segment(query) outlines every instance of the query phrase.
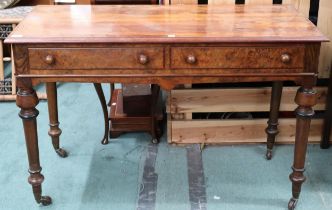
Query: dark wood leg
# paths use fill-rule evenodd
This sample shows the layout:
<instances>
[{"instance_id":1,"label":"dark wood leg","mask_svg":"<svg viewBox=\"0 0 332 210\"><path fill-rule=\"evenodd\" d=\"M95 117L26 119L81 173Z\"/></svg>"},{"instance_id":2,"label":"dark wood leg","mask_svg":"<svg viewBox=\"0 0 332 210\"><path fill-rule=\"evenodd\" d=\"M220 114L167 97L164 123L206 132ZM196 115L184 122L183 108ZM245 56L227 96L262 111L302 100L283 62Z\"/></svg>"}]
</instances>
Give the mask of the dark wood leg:
<instances>
[{"instance_id":1,"label":"dark wood leg","mask_svg":"<svg viewBox=\"0 0 332 210\"><path fill-rule=\"evenodd\" d=\"M41 185L45 177L41 173L42 167L41 169L39 158L38 138L37 131L37 121L36 119L39 113L37 109L35 108L38 103L38 98L34 90L31 85L31 81L27 79L24 81L19 81L19 89L17 95L17 101L16 99L17 106L21 108L19 115L22 119L24 128L25 138L27 150L29 165L29 171L30 175L28 181L32 186L34 196L37 203L41 203L44 205L48 205L52 203L52 199L48 196L42 196L42 189Z\"/></svg>"},{"instance_id":2,"label":"dark wood leg","mask_svg":"<svg viewBox=\"0 0 332 210\"><path fill-rule=\"evenodd\" d=\"M330 147L330 142L329 144L331 131L332 121L332 70L331 72L330 80L329 84L327 96L326 106L326 110L324 116L324 122L323 127L321 144L320 145L322 149L326 149Z\"/></svg>"},{"instance_id":3,"label":"dark wood leg","mask_svg":"<svg viewBox=\"0 0 332 210\"><path fill-rule=\"evenodd\" d=\"M160 139L160 137L157 133L157 128L156 128L158 125L155 115L156 115L156 108L159 95L160 89L161 88L157 85L152 85L151 90L152 90L151 99L151 130L150 132L152 136L152 143L154 144L158 144Z\"/></svg>"},{"instance_id":4,"label":"dark wood leg","mask_svg":"<svg viewBox=\"0 0 332 210\"><path fill-rule=\"evenodd\" d=\"M270 106L270 114L268 122L268 126L265 131L266 131L267 135L267 148L266 157L269 161L272 157L272 154L273 148L275 141L276 135L279 133L278 128L278 122L279 110L282 92L283 83L279 81L275 82L273 82Z\"/></svg>"},{"instance_id":5,"label":"dark wood leg","mask_svg":"<svg viewBox=\"0 0 332 210\"><path fill-rule=\"evenodd\" d=\"M294 156L294 160L292 168L293 172L290 175L290 179L292 182L292 197L289 202L288 207L289 210L295 209L301 191L301 187L306 178L303 174L305 170L305 162L307 146L308 139L310 127L311 118L312 118L314 114L314 110L312 108L316 103L316 92L310 87L301 87L298 91L296 96L295 101L298 105L298 107L295 112L296 112L296 130L295 141Z\"/></svg>"},{"instance_id":6,"label":"dark wood leg","mask_svg":"<svg viewBox=\"0 0 332 210\"><path fill-rule=\"evenodd\" d=\"M56 152L60 157L64 158L68 156L68 153L62 148L60 148L59 141L60 136L62 132L60 128L59 127L58 116L57 95L57 89L56 84L57 83L54 82L50 83L46 83L46 89L48 101L49 122L50 129L48 133L51 137L53 146Z\"/></svg>"},{"instance_id":7,"label":"dark wood leg","mask_svg":"<svg viewBox=\"0 0 332 210\"><path fill-rule=\"evenodd\" d=\"M101 104L103 112L104 118L104 124L105 126L103 139L102 139L101 143L105 145L109 143L108 139L109 127L109 123L108 114L107 105L104 94L102 88L101 84L99 83L94 83L94 86Z\"/></svg>"},{"instance_id":8,"label":"dark wood leg","mask_svg":"<svg viewBox=\"0 0 332 210\"><path fill-rule=\"evenodd\" d=\"M162 132L162 123L156 119L155 121L156 125L155 131L158 139L160 139L163 133Z\"/></svg>"},{"instance_id":9,"label":"dark wood leg","mask_svg":"<svg viewBox=\"0 0 332 210\"><path fill-rule=\"evenodd\" d=\"M110 83L110 97L109 101L107 105L110 106L111 106L111 104L112 94L115 88L114 85L114 83Z\"/></svg>"}]
</instances>

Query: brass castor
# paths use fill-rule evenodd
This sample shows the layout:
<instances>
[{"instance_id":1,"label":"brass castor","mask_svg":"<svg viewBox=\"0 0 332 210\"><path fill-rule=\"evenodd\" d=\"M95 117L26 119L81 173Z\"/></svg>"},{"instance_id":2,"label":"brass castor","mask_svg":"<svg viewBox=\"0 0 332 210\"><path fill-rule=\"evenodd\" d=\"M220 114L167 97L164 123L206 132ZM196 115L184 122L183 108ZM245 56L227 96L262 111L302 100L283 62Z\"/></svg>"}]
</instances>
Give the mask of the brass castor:
<instances>
[{"instance_id":1,"label":"brass castor","mask_svg":"<svg viewBox=\"0 0 332 210\"><path fill-rule=\"evenodd\" d=\"M43 206L47 206L51 204L52 204L52 200L51 197L47 196L41 196L40 201L40 202Z\"/></svg>"},{"instance_id":2,"label":"brass castor","mask_svg":"<svg viewBox=\"0 0 332 210\"><path fill-rule=\"evenodd\" d=\"M273 155L272 154L272 150L267 150L266 154L266 158L267 160L271 160Z\"/></svg>"},{"instance_id":3,"label":"brass castor","mask_svg":"<svg viewBox=\"0 0 332 210\"><path fill-rule=\"evenodd\" d=\"M150 141L154 144L158 144L159 143L159 139L155 138L154 138Z\"/></svg>"},{"instance_id":4,"label":"brass castor","mask_svg":"<svg viewBox=\"0 0 332 210\"><path fill-rule=\"evenodd\" d=\"M68 155L67 151L61 148L58 148L60 149L55 150L59 157L66 158Z\"/></svg>"},{"instance_id":5,"label":"brass castor","mask_svg":"<svg viewBox=\"0 0 332 210\"><path fill-rule=\"evenodd\" d=\"M101 144L106 145L109 143L108 137L106 135L106 139L105 137L101 142Z\"/></svg>"},{"instance_id":6,"label":"brass castor","mask_svg":"<svg viewBox=\"0 0 332 210\"><path fill-rule=\"evenodd\" d=\"M294 210L296 207L298 200L299 199L291 198L288 204L288 210Z\"/></svg>"}]
</instances>

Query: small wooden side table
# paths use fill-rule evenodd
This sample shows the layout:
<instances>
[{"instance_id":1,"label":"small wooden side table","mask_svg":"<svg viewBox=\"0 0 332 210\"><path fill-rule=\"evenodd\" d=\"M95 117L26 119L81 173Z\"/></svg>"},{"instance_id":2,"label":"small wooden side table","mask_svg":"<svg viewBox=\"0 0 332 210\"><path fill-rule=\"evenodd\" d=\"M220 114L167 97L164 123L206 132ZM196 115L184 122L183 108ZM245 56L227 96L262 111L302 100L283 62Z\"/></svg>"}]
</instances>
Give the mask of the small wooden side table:
<instances>
[{"instance_id":1,"label":"small wooden side table","mask_svg":"<svg viewBox=\"0 0 332 210\"><path fill-rule=\"evenodd\" d=\"M150 133L152 139L152 143L158 143L162 133L161 123L163 119L162 104L161 96L160 95L159 86L155 85L142 85L135 84L131 85L123 85L123 89L114 89L112 93L111 101L110 105L111 109L110 114L110 130L109 134L110 138L116 138L123 133L130 132L136 132L141 131Z\"/></svg>"}]
</instances>

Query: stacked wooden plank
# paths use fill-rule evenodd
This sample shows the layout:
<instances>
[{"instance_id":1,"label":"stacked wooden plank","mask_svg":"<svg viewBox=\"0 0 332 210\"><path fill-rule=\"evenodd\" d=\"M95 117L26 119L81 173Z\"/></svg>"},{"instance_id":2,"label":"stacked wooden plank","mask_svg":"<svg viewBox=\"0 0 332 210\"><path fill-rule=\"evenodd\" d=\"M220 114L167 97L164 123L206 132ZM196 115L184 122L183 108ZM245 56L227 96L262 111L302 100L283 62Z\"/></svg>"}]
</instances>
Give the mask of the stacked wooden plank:
<instances>
[{"instance_id":1,"label":"stacked wooden plank","mask_svg":"<svg viewBox=\"0 0 332 210\"><path fill-rule=\"evenodd\" d=\"M268 112L269 110L271 87L268 86L260 88L198 88L188 89L192 86L187 85L186 88L173 90L169 94L167 107L168 117L168 141L171 143L176 143L180 144L185 143L257 143L266 142L266 135L264 131L267 125L267 117L250 119L250 113ZM294 141L295 125L295 120L291 113L297 107L293 100L298 87L284 87L283 92L280 110L287 113L285 118L280 119L279 124L279 128L280 132L277 138L277 143L290 143ZM318 26L323 33L332 39L332 31L329 23L332 17L332 1L328 0L320 0L320 4L318 18ZM327 78L331 67L332 51L332 47L331 43L324 43L321 49L321 53L319 71L319 78ZM310 4L310 0L282 0L282 4L293 4L304 16L309 17ZM322 125L322 119L313 119L309 141L312 142L319 142L321 137ZM233 115L229 113L249 113L249 118L245 119L224 119L208 118L215 113L224 113L221 118L225 118L225 114ZM317 88L319 98L318 103L315 107L315 111L324 110L325 106L326 94L327 88ZM273 0L244 0L245 4L272 4ZM236 0L208 0L208 4L234 4ZM171 4L197 4L197 0L171 0ZM200 119L196 116L206 116L206 119Z\"/></svg>"},{"instance_id":2,"label":"stacked wooden plank","mask_svg":"<svg viewBox=\"0 0 332 210\"><path fill-rule=\"evenodd\" d=\"M267 118L251 119L252 118L242 119L192 119L192 113L208 113L259 112L268 112L271 92L271 88L265 88L231 88L223 89L179 89L170 92L168 99L168 105L169 121L168 126L169 142L174 143L258 143L266 141L266 135L264 130L267 126ZM280 135L278 135L277 142L281 143L289 143L294 141L295 125L295 119L289 118L279 120ZM294 100L296 89L292 87L284 87L280 110L283 111L293 111L296 107ZM322 119L314 119L311 128L311 133L310 142L320 142ZM326 88L317 88L318 94L318 102L314 110L324 110L325 104Z\"/></svg>"}]
</instances>

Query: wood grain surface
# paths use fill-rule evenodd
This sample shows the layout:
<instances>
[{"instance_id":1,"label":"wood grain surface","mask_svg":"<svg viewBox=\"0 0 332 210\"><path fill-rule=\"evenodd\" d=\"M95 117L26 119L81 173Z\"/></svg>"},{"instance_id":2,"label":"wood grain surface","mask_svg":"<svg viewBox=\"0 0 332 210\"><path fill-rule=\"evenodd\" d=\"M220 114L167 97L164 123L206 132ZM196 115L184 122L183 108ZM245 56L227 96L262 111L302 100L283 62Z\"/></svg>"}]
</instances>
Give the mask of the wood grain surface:
<instances>
[{"instance_id":1,"label":"wood grain surface","mask_svg":"<svg viewBox=\"0 0 332 210\"><path fill-rule=\"evenodd\" d=\"M126 43L130 42L159 43L165 43L230 42L315 42L327 41L326 37L320 33L316 27L292 6L288 5L194 5L182 5L162 6L154 5L138 6L121 6L77 5L73 6L65 5L55 6L37 6L29 16L22 21L5 42L10 43L94 43L99 42Z\"/></svg>"},{"instance_id":2,"label":"wood grain surface","mask_svg":"<svg viewBox=\"0 0 332 210\"><path fill-rule=\"evenodd\" d=\"M170 122L171 128L169 132L171 135L168 140L169 143L187 144L194 143L219 144L231 144L266 143L266 133L262 131L266 128L266 123L268 119L240 120L232 120L174 120ZM276 144L294 143L296 120L294 119L280 119L278 129L279 127L280 132L276 140ZM322 119L315 119L311 122L309 141L311 143L319 143L321 137L322 123Z\"/></svg>"},{"instance_id":3,"label":"wood grain surface","mask_svg":"<svg viewBox=\"0 0 332 210\"><path fill-rule=\"evenodd\" d=\"M160 47L120 47L116 48L29 48L29 63L31 69L78 69L82 70L87 69L87 70L96 69L133 69L131 68L140 69L160 69L164 68L164 49ZM47 64L45 58L52 55L53 63ZM141 63L140 58L142 56L146 58L146 63Z\"/></svg>"},{"instance_id":4,"label":"wood grain surface","mask_svg":"<svg viewBox=\"0 0 332 210\"><path fill-rule=\"evenodd\" d=\"M271 92L271 88L267 88L239 88L217 89L184 89L172 90L167 108L167 112L172 114L175 113L186 113L229 112L264 112L269 111ZM297 106L294 102L294 98L298 87L284 87L281 102L280 111L291 111L295 110ZM317 103L314 107L315 110L325 110L325 105L327 92L327 88L318 87L314 89L317 91Z\"/></svg>"},{"instance_id":5,"label":"wood grain surface","mask_svg":"<svg viewBox=\"0 0 332 210\"><path fill-rule=\"evenodd\" d=\"M225 47L175 47L171 48L171 64L172 68L303 68L304 60L304 46L297 46L295 47ZM290 60L287 62L282 62L282 55L289 56ZM192 56L194 63L187 62L187 58Z\"/></svg>"}]
</instances>

